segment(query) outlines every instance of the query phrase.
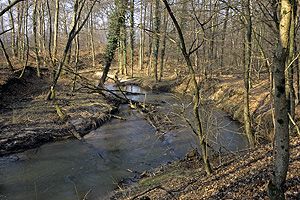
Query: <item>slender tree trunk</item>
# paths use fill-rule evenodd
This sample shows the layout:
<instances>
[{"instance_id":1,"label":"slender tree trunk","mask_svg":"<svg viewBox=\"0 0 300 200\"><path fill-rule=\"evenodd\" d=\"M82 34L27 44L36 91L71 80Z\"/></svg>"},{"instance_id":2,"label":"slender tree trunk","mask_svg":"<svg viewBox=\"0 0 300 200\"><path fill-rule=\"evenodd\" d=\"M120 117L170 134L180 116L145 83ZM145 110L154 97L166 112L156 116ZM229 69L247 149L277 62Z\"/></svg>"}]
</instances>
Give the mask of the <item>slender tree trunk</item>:
<instances>
[{"instance_id":1,"label":"slender tree trunk","mask_svg":"<svg viewBox=\"0 0 300 200\"><path fill-rule=\"evenodd\" d=\"M145 28L144 25L143 20L145 20L146 12L143 13L143 4L143 0L141 0L140 7L140 30L139 47L139 66L140 70L143 70L144 56L144 31L145 33L144 28ZM145 8L147 6L145 5L144 5Z\"/></svg>"},{"instance_id":2,"label":"slender tree trunk","mask_svg":"<svg viewBox=\"0 0 300 200\"><path fill-rule=\"evenodd\" d=\"M168 17L167 11L165 9L164 14L163 25L163 29L162 44L162 45L160 57L160 67L159 76L159 80L160 82L163 76L163 72L165 61L166 42L167 36Z\"/></svg>"},{"instance_id":3,"label":"slender tree trunk","mask_svg":"<svg viewBox=\"0 0 300 200\"><path fill-rule=\"evenodd\" d=\"M73 45L71 41L70 47L68 51L67 57L66 59L66 63L69 64L72 62L72 51ZM73 15L72 20L72 22L70 26L70 28L71 30L73 26L74 28L76 21L76 17L77 16ZM65 18L64 22L65 26L65 34L68 35L68 30L67 21ZM78 1L75 2L75 7L78 6ZM65 15L67 15L66 13Z\"/></svg>"},{"instance_id":4,"label":"slender tree trunk","mask_svg":"<svg viewBox=\"0 0 300 200\"><path fill-rule=\"evenodd\" d=\"M225 15L222 31L221 48L220 63L221 61L220 66L222 70L224 67L224 61L225 47L226 49L225 44L226 34L227 30L227 26L229 18L229 13L230 9L228 5L225 12ZM228 4L230 5L231 4L231 0L228 0Z\"/></svg>"},{"instance_id":5,"label":"slender tree trunk","mask_svg":"<svg viewBox=\"0 0 300 200\"><path fill-rule=\"evenodd\" d=\"M134 73L134 45L135 47L134 43L135 39L134 28L134 0L130 0L130 63L131 73L131 77L133 77Z\"/></svg>"},{"instance_id":6,"label":"slender tree trunk","mask_svg":"<svg viewBox=\"0 0 300 200\"><path fill-rule=\"evenodd\" d=\"M158 57L160 42L160 0L155 0L155 4L154 19L154 40L153 57L154 62L153 64L153 68L156 82L157 80L158 82Z\"/></svg>"},{"instance_id":7,"label":"slender tree trunk","mask_svg":"<svg viewBox=\"0 0 300 200\"><path fill-rule=\"evenodd\" d=\"M294 119L295 113L295 92L293 84L294 83L293 79L294 69L295 63L292 63L293 59L294 59L295 41L295 27L296 11L297 13L295 0L291 1L292 6L292 10L290 27L289 40L289 52L287 61L286 66L286 94L288 105L289 103L288 111L293 119ZM293 128L293 125L290 121L289 127L291 132Z\"/></svg>"},{"instance_id":8,"label":"slender tree trunk","mask_svg":"<svg viewBox=\"0 0 300 200\"><path fill-rule=\"evenodd\" d=\"M122 60L123 56L122 51L123 50L123 46L121 40L119 40L118 45L118 74L121 73L119 74L123 74L122 70L123 68L123 58Z\"/></svg>"},{"instance_id":9,"label":"slender tree trunk","mask_svg":"<svg viewBox=\"0 0 300 200\"><path fill-rule=\"evenodd\" d=\"M122 27L123 32L122 36L123 36L122 40L123 46L123 59L122 74L128 75L127 68L127 33L126 24L124 23L123 29Z\"/></svg>"},{"instance_id":10,"label":"slender tree trunk","mask_svg":"<svg viewBox=\"0 0 300 200\"><path fill-rule=\"evenodd\" d=\"M195 58L194 64L195 62L195 69L197 72L197 74L198 72L200 77L201 75L201 71L199 67L200 61L200 51L197 50L195 53L195 57L194 60ZM198 22L195 22L194 25L194 38L196 41L196 46L198 46L200 42L199 38L199 34L200 35L198 30L197 29Z\"/></svg>"},{"instance_id":11,"label":"slender tree trunk","mask_svg":"<svg viewBox=\"0 0 300 200\"><path fill-rule=\"evenodd\" d=\"M38 32L37 30L38 39L37 37L38 43L38 45L40 60L42 59L44 64L45 59L43 53L43 36L42 38L43 34L43 16L42 18L43 14L42 5L42 1L40 1L39 0L38 5L37 9L38 7L37 15L38 13L37 26ZM40 62L41 64L41 61Z\"/></svg>"},{"instance_id":12,"label":"slender tree trunk","mask_svg":"<svg viewBox=\"0 0 300 200\"><path fill-rule=\"evenodd\" d=\"M43 0L41 3L41 9L40 13L41 11L40 22L40 39L41 49L43 60L43 66L46 66L46 36L45 19L45 3Z\"/></svg>"},{"instance_id":13,"label":"slender tree trunk","mask_svg":"<svg viewBox=\"0 0 300 200\"><path fill-rule=\"evenodd\" d=\"M148 44L148 53L147 57L148 55L147 71L147 75L150 76L151 74L152 58L152 53L153 39L151 35L149 33L148 41L149 39ZM149 22L149 30L151 30L152 32L153 24L153 0L150 0L150 5Z\"/></svg>"},{"instance_id":14,"label":"slender tree trunk","mask_svg":"<svg viewBox=\"0 0 300 200\"><path fill-rule=\"evenodd\" d=\"M75 36L74 40L75 46L74 56L75 60L74 67L74 72L75 72L73 80L72 92L74 92L75 91L77 75L78 70L79 52L80 48L79 37L79 33ZM75 0L74 2L73 19L73 23L72 25L76 27L77 31L79 27L79 24L78 26L80 19L79 21L78 14L79 4L79 0ZM71 45L72 47L72 43L71 41Z\"/></svg>"},{"instance_id":15,"label":"slender tree trunk","mask_svg":"<svg viewBox=\"0 0 300 200\"><path fill-rule=\"evenodd\" d=\"M75 54L75 62L74 64L75 68L74 70L75 72L73 80L72 92L74 92L76 87L76 83L78 70L78 65L80 53L80 45L79 34L77 34L75 38L75 47L76 45ZM77 23L77 27L78 29L78 25Z\"/></svg>"},{"instance_id":16,"label":"slender tree trunk","mask_svg":"<svg viewBox=\"0 0 300 200\"><path fill-rule=\"evenodd\" d=\"M124 23L122 27L120 29L120 34L119 51L119 73L123 75L127 75L127 38L126 40L127 36L126 24Z\"/></svg>"},{"instance_id":17,"label":"slender tree trunk","mask_svg":"<svg viewBox=\"0 0 300 200\"><path fill-rule=\"evenodd\" d=\"M29 43L28 30L27 26L28 27L29 10L29 5L28 1L26 1L25 6L25 12L24 29L24 46L23 51L24 49L23 55L24 53L23 69L20 75L19 76L20 79L24 74L27 64L28 66L29 54Z\"/></svg>"},{"instance_id":18,"label":"slender tree trunk","mask_svg":"<svg viewBox=\"0 0 300 200\"><path fill-rule=\"evenodd\" d=\"M274 105L275 109L274 114L275 120L275 125L274 152L274 169L272 178L268 185L268 194L271 200L281 200L285 199L284 192L284 186L288 169L289 161L289 124L287 106L285 88L285 65L288 54L289 37L290 29L291 16L292 6L289 0L281 0L280 24L279 29L279 41L277 49L274 56L274 78L275 86Z\"/></svg>"},{"instance_id":19,"label":"slender tree trunk","mask_svg":"<svg viewBox=\"0 0 300 200\"><path fill-rule=\"evenodd\" d=\"M53 52L52 55L53 59L53 63L56 63L58 59L57 56L57 51L58 35L59 16L60 4L60 0L56 0L55 3L55 10L54 25L53 46L53 50L52 48Z\"/></svg>"},{"instance_id":20,"label":"slender tree trunk","mask_svg":"<svg viewBox=\"0 0 300 200\"><path fill-rule=\"evenodd\" d=\"M253 135L251 124L251 119L249 106L250 106L249 96L250 90L250 74L251 64L252 40L252 17L251 8L252 4L251 0L247 0L246 3L246 11L245 15L246 29L245 52L244 81L244 121L245 131L248 138L249 144L252 148L254 146L255 142L254 133Z\"/></svg>"},{"instance_id":21,"label":"slender tree trunk","mask_svg":"<svg viewBox=\"0 0 300 200\"><path fill-rule=\"evenodd\" d=\"M38 26L37 19L38 15L37 17L38 11L37 13L39 0L35 0L34 3L33 20L33 31L34 39L34 43L35 49L34 47L36 59L37 75L39 77L41 77L40 70L40 58L38 44L38 34L37 30Z\"/></svg>"},{"instance_id":22,"label":"slender tree trunk","mask_svg":"<svg viewBox=\"0 0 300 200\"><path fill-rule=\"evenodd\" d=\"M297 67L295 67L297 74L296 80L297 82L297 105L300 103L300 58L298 58L297 60L296 58L295 65ZM295 45L295 52L299 52L298 51L299 48L297 42Z\"/></svg>"},{"instance_id":23,"label":"slender tree trunk","mask_svg":"<svg viewBox=\"0 0 300 200\"><path fill-rule=\"evenodd\" d=\"M215 33L215 16L214 12L215 12L214 6L212 0L210 0L210 16L213 16L211 20L210 21L210 25L211 27L209 31L210 31L209 44L208 53L209 61L209 65L208 73L211 74L212 74L212 72L214 61L215 63L214 57L215 47L214 49L215 43L214 37Z\"/></svg>"},{"instance_id":24,"label":"slender tree trunk","mask_svg":"<svg viewBox=\"0 0 300 200\"><path fill-rule=\"evenodd\" d=\"M49 0L46 0L47 9L49 24L48 39L49 37L48 46L48 50L49 58L51 59L49 59L52 65L54 71L55 63L52 61L54 60L52 54L52 43L53 39L52 36L53 38L52 31L52 19L51 10L49 2Z\"/></svg>"},{"instance_id":25,"label":"slender tree trunk","mask_svg":"<svg viewBox=\"0 0 300 200\"><path fill-rule=\"evenodd\" d=\"M26 21L27 21L27 11L26 9L28 9L27 6L28 2L26 1L24 5L23 4L24 8L25 8L24 13L23 28L23 35L21 36L22 38L22 53L21 51L22 56L20 57L23 59L21 59L23 63L25 62L26 58L26 47L27 49L26 45L27 45L26 41L26 37L27 33L26 34L27 25L28 25Z\"/></svg>"},{"instance_id":26,"label":"slender tree trunk","mask_svg":"<svg viewBox=\"0 0 300 200\"><path fill-rule=\"evenodd\" d=\"M29 57L29 43L28 30L27 26L28 27L29 10L29 3L27 0L25 4L25 8L26 16L24 22L24 44L26 44L26 46L24 46L24 56L25 60L23 66L24 71L26 66L27 66ZM26 52L25 50L26 48Z\"/></svg>"},{"instance_id":27,"label":"slender tree trunk","mask_svg":"<svg viewBox=\"0 0 300 200\"><path fill-rule=\"evenodd\" d=\"M16 45L15 40L16 42L15 37L16 36L15 29L15 21L13 15L13 10L11 9L9 10L10 20L10 24L12 29L11 34L11 48L13 56L15 56L16 58L17 54L16 46L15 43ZM8 0L9 4L11 4L11 0Z\"/></svg>"},{"instance_id":28,"label":"slender tree trunk","mask_svg":"<svg viewBox=\"0 0 300 200\"><path fill-rule=\"evenodd\" d=\"M23 60L22 56L23 50L22 51L23 44L22 44L23 42L22 37L23 39L22 34L22 30L24 10L24 2L21 2L21 3L17 5L18 14L17 21L18 26L17 33L16 42L18 58L22 61Z\"/></svg>"},{"instance_id":29,"label":"slender tree trunk","mask_svg":"<svg viewBox=\"0 0 300 200\"><path fill-rule=\"evenodd\" d=\"M90 26L90 39L92 54L92 66L94 67L96 66L95 59L96 56L95 51L94 36L94 24L93 17L93 13L91 13Z\"/></svg>"}]
</instances>

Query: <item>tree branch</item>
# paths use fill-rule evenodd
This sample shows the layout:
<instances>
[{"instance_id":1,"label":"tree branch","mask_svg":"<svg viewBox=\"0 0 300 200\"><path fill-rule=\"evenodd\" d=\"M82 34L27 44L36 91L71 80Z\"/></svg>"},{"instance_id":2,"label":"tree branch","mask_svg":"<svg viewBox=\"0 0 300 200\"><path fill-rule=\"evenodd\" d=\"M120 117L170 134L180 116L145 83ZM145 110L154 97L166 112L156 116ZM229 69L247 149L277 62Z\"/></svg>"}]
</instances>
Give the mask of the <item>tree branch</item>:
<instances>
[{"instance_id":1,"label":"tree branch","mask_svg":"<svg viewBox=\"0 0 300 200\"><path fill-rule=\"evenodd\" d=\"M7 11L11 9L13 6L22 1L26 1L24 0L16 0L10 4L0 12L0 16L4 15Z\"/></svg>"}]
</instances>

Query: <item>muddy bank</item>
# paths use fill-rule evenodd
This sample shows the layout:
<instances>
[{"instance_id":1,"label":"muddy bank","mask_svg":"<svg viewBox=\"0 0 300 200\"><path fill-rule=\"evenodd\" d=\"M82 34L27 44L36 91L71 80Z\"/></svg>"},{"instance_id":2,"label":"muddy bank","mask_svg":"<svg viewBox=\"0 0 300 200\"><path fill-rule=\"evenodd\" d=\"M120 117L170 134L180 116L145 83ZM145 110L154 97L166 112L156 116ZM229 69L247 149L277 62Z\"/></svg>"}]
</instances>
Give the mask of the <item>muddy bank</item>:
<instances>
[{"instance_id":1,"label":"muddy bank","mask_svg":"<svg viewBox=\"0 0 300 200\"><path fill-rule=\"evenodd\" d=\"M190 154L183 160L162 166L158 168L143 174L142 178L135 184L117 191L106 199L146 200L153 199L157 200L176 199L185 200L198 199L268 199L266 191L266 187L268 183L272 161L272 149L270 144L257 147L250 152L246 152L238 155L228 155L220 158L216 157L211 160L214 167L214 172L211 176L207 177L198 154ZM291 154L290 165L286 185L286 199L300 199L300 179L299 175L300 165L300 139L294 136L291 140Z\"/></svg>"},{"instance_id":2,"label":"muddy bank","mask_svg":"<svg viewBox=\"0 0 300 200\"><path fill-rule=\"evenodd\" d=\"M243 105L244 83L242 78L229 75L224 75L217 78L212 78L207 80L207 82L202 82L200 86L200 91L201 89L203 99L206 100L213 101L216 107L226 112L234 119L238 121L243 124ZM256 141L259 143L267 143L272 140L273 136L272 110L271 97L268 79L267 77L260 80L252 82L252 86L250 90L250 113L252 121L252 127L255 134ZM185 91L191 91L192 87L189 83L188 78L181 85L176 88L177 92L181 93ZM296 108L296 119L299 119L299 105Z\"/></svg>"},{"instance_id":3,"label":"muddy bank","mask_svg":"<svg viewBox=\"0 0 300 200\"><path fill-rule=\"evenodd\" d=\"M67 138L80 138L92 130L97 128L112 117L113 113L117 112L119 103L118 101L112 98L106 99L101 95L85 90L78 90L75 92L71 92L71 82L66 79L60 80L58 88L56 101L46 101L45 98L50 83L48 70L44 70L42 78L38 78L35 74L35 69L28 67L23 77L19 79L17 74L13 76L2 84L0 90L1 94L0 105L1 120L0 121L0 155L4 155L22 151L39 146L47 142L59 140Z\"/></svg>"}]
</instances>

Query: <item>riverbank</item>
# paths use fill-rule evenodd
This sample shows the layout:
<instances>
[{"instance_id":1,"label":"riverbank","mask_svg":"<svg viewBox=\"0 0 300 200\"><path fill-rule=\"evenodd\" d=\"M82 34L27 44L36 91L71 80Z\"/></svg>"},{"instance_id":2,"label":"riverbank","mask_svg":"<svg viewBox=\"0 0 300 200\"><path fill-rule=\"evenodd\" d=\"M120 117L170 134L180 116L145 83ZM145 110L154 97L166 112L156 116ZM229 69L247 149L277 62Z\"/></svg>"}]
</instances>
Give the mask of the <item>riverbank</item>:
<instances>
[{"instance_id":1,"label":"riverbank","mask_svg":"<svg viewBox=\"0 0 300 200\"><path fill-rule=\"evenodd\" d=\"M121 189L107 199L141 200L152 199L158 200L175 199L185 200L209 199L213 200L218 199L268 199L266 189L271 171L272 161L272 149L271 145L261 145L253 149L242 154L230 155L224 156L220 158L215 157L211 160L214 167L214 173L210 176L206 176L202 163L197 154L193 154L180 161L175 162L171 164L165 165L144 174L137 184ZM297 137L291 137L291 150L290 163L286 186L286 199L295 200L300 199L300 179L299 175L300 167L300 139Z\"/></svg>"},{"instance_id":2,"label":"riverbank","mask_svg":"<svg viewBox=\"0 0 300 200\"><path fill-rule=\"evenodd\" d=\"M72 84L71 80L64 78L59 81L56 95L57 97L55 101L46 101L45 99L50 83L50 74L47 70L43 70L42 78L37 78L35 68L27 67L24 76L19 80L18 73L3 77L1 84L1 100L0 111L1 115L0 126L0 156L18 152L37 147L47 142L60 140L68 138L76 138L81 139L83 135L97 128L110 119L117 110L119 102L113 98L105 98L99 94L83 88L73 92L71 90Z\"/></svg>"},{"instance_id":3,"label":"riverbank","mask_svg":"<svg viewBox=\"0 0 300 200\"><path fill-rule=\"evenodd\" d=\"M204 170L199 156L187 157L183 160L159 167L141 175L137 183L130 186L126 186L111 195L108 199L212 199L269 199L266 190L266 186L270 177L272 165L272 146L268 141L272 140L273 135L272 116L269 87L269 83L266 78L260 81L253 82L250 95L250 106L251 116L253 120L253 126L258 144L256 148L239 153L235 153L219 157L212 157L212 164L215 170L212 176L207 177ZM243 123L243 79L231 76L222 76L217 79L211 79L206 82L201 83L201 90L203 99L214 102L217 107L225 111L234 119ZM296 134L292 134L290 143L291 153L289 169L286 186L286 199L300 199L300 179L299 175L300 167L300 139ZM183 94L193 89L186 78L182 83L173 87L173 91ZM299 113L299 106L297 106L296 113ZM296 117L298 120L299 114Z\"/></svg>"}]
</instances>

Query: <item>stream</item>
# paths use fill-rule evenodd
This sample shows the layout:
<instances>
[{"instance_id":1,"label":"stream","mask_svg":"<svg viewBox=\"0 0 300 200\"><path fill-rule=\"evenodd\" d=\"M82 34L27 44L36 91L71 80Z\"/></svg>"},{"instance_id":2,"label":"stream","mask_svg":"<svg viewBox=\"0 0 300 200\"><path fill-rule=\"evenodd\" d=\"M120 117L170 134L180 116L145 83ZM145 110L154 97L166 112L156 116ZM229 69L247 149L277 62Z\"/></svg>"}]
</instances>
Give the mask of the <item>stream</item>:
<instances>
[{"instance_id":1,"label":"stream","mask_svg":"<svg viewBox=\"0 0 300 200\"><path fill-rule=\"evenodd\" d=\"M129 109L127 105L121 105L118 115L127 120L114 119L86 135L84 142L76 140L68 140L46 144L40 147L7 157L0 158L0 200L82 200L85 196L92 200L103 199L116 187L116 183L126 177L131 177L139 173L169 162L183 158L187 151L197 147L197 141L191 130L183 125L177 129L169 131L161 137L142 115L138 111ZM210 111L206 118L212 118L214 123L206 123L206 128L211 130L209 136L211 144L215 150L221 152L242 150L247 148L247 141L241 130L241 125L229 117L222 111L215 109L209 109ZM147 93L146 102L159 104L158 109L162 112L168 114L177 107L184 105L172 94L157 94L143 90L137 86L126 86L125 90L136 93ZM129 98L143 102L146 95L131 95ZM179 119L175 119L177 125L185 124ZM191 113L187 109L187 115Z\"/></svg>"}]
</instances>

